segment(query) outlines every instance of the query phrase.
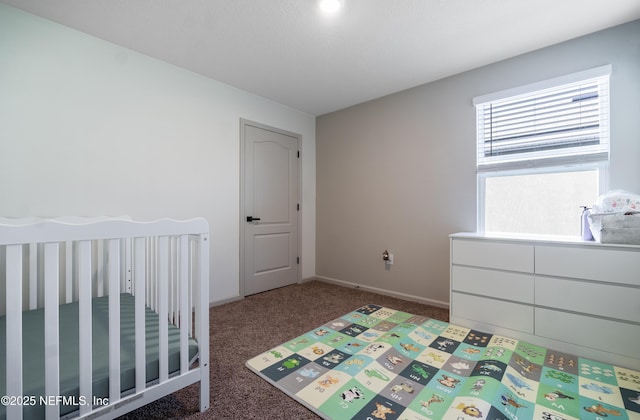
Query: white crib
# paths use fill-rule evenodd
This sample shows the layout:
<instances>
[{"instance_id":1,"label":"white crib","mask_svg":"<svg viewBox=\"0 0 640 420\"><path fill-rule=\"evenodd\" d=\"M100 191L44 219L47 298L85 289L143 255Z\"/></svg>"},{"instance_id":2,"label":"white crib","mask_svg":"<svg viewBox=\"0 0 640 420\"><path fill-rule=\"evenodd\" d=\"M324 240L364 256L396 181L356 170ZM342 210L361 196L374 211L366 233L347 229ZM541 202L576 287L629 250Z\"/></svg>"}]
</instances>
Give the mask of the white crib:
<instances>
[{"instance_id":1,"label":"white crib","mask_svg":"<svg viewBox=\"0 0 640 420\"><path fill-rule=\"evenodd\" d=\"M209 258L208 225L205 219L178 221L165 219L152 222L137 222L121 218L63 218L47 220L33 219L0 219L0 370L1 418L114 418L196 382L200 382L200 411L209 408Z\"/></svg>"}]
</instances>

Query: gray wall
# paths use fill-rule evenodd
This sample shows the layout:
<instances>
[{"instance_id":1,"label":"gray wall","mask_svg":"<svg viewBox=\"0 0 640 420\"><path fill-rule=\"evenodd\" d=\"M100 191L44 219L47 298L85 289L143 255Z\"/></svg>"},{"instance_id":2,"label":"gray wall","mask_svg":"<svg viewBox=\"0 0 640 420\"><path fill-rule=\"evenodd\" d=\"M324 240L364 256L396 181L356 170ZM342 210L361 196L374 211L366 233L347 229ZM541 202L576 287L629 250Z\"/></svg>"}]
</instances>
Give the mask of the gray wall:
<instances>
[{"instance_id":1,"label":"gray wall","mask_svg":"<svg viewBox=\"0 0 640 420\"><path fill-rule=\"evenodd\" d=\"M640 193L640 21L635 21L382 98L319 117L316 123L317 177L317 217L316 270L317 276L339 282L392 292L426 302L446 304L449 300L449 233L476 230L475 115L472 97L612 63L611 92L611 148L609 189L621 188ZM388 271L382 261L382 253L386 248L395 253L395 263Z\"/></svg>"}]
</instances>

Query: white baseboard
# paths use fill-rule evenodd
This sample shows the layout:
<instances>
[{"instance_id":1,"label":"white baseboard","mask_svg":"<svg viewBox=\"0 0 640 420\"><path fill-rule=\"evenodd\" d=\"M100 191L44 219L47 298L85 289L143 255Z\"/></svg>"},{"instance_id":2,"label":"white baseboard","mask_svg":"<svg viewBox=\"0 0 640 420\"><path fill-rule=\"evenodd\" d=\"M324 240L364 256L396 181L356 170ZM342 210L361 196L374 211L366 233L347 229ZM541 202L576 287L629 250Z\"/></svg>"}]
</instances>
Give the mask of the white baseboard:
<instances>
[{"instance_id":1,"label":"white baseboard","mask_svg":"<svg viewBox=\"0 0 640 420\"><path fill-rule=\"evenodd\" d=\"M214 301L209 303L210 308L228 303L234 302L237 301L242 300L245 298L242 296L235 296L237 297L233 297L225 299Z\"/></svg>"},{"instance_id":2,"label":"white baseboard","mask_svg":"<svg viewBox=\"0 0 640 420\"><path fill-rule=\"evenodd\" d=\"M314 279L346 287L357 288L367 291L385 295L401 299L425 304L442 308L449 309L450 305L449 302L445 302L431 299L424 298L385 289L377 288L327 277L321 276L316 276L313 278L308 279L304 281L314 280Z\"/></svg>"}]
</instances>

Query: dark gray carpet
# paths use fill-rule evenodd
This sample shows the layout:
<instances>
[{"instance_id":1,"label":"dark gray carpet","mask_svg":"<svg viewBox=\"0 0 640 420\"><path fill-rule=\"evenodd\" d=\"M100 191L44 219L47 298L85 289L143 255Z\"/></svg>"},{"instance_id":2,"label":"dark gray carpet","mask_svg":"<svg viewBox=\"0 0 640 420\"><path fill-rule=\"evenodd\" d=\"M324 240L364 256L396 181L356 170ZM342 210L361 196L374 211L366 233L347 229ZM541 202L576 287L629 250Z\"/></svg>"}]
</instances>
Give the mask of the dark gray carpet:
<instances>
[{"instance_id":1,"label":"dark gray carpet","mask_svg":"<svg viewBox=\"0 0 640 420\"><path fill-rule=\"evenodd\" d=\"M206 413L199 413L199 385L193 385L121 417L123 419L183 419L319 419L316 415L275 388L246 368L245 363L248 359L300 335L366 304L375 304L448 322L448 310L364 291L360 289L342 287L319 281L312 281L250 296L240 301L210 308L210 337L211 407Z\"/></svg>"}]
</instances>

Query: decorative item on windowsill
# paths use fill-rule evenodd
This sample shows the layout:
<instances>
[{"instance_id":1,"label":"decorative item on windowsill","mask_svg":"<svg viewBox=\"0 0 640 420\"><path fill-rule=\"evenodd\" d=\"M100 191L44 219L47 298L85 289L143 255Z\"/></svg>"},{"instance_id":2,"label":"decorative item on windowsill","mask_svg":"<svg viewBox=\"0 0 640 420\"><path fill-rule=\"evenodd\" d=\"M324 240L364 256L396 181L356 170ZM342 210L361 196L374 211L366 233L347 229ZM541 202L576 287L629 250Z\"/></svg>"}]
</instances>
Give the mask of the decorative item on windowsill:
<instances>
[{"instance_id":1,"label":"decorative item on windowsill","mask_svg":"<svg viewBox=\"0 0 640 420\"><path fill-rule=\"evenodd\" d=\"M581 221L581 236L584 241L593 241L594 239L591 230L588 218L591 208L585 206L581 206L582 210Z\"/></svg>"},{"instance_id":2,"label":"decorative item on windowsill","mask_svg":"<svg viewBox=\"0 0 640 420\"><path fill-rule=\"evenodd\" d=\"M589 223L591 231L595 240L602 243L631 244L640 245L640 195L621 190L614 190L601 195L588 216Z\"/></svg>"}]
</instances>

